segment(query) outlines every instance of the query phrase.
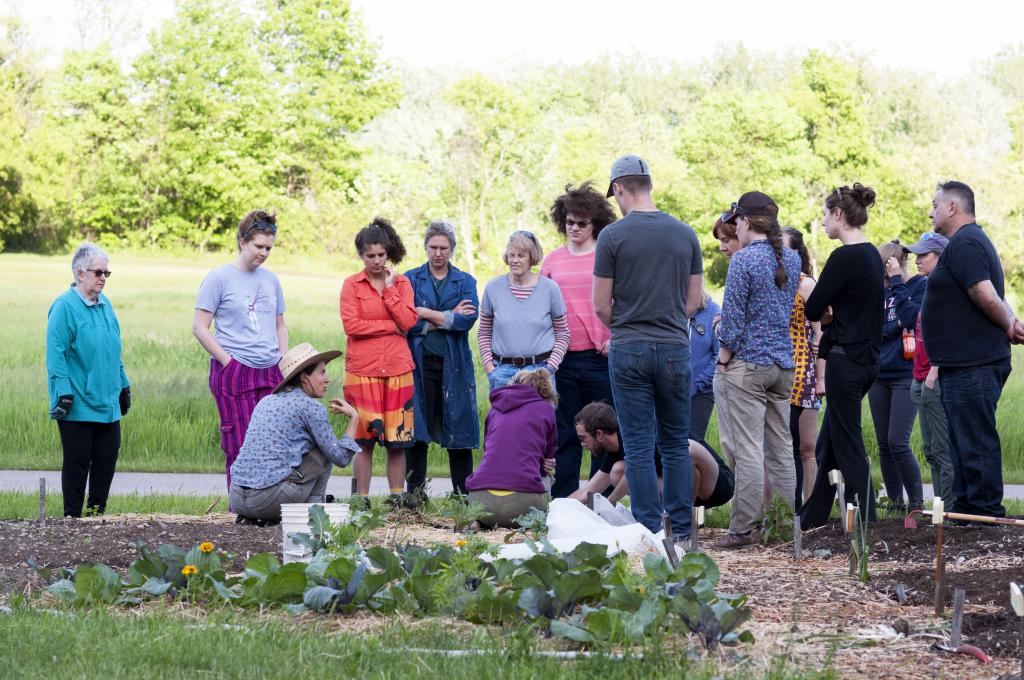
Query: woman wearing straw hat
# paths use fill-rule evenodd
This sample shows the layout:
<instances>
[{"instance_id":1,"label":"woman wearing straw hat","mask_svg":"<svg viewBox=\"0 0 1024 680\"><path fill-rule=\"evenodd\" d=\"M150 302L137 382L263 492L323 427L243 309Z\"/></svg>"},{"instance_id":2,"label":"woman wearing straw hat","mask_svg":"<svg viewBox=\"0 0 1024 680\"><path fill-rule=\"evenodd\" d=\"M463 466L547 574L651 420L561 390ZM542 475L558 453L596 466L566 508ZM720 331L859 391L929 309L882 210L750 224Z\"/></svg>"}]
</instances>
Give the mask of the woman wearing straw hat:
<instances>
[{"instance_id":1,"label":"woman wearing straw hat","mask_svg":"<svg viewBox=\"0 0 1024 680\"><path fill-rule=\"evenodd\" d=\"M360 449L353 437L358 425L358 414L352 406L340 399L330 400L330 412L348 416L348 428L341 440L336 437L327 416L327 408L317 401L325 395L329 380L325 365L342 354L336 350L318 352L310 343L302 343L288 351L279 363L283 378L272 393L259 402L254 410L239 454L231 468L232 480L228 500L242 523L280 519L282 503L324 502L332 465L346 466Z\"/></svg>"}]
</instances>

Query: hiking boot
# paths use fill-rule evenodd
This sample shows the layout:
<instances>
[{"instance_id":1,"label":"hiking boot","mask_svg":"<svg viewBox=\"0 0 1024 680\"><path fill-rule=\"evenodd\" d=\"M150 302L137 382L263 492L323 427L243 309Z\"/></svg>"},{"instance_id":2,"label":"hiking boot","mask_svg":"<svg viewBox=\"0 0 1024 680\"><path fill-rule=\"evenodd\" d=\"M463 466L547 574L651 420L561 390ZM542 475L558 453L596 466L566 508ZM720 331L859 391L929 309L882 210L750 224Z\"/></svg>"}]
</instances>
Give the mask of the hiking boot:
<instances>
[{"instance_id":1,"label":"hiking boot","mask_svg":"<svg viewBox=\"0 0 1024 680\"><path fill-rule=\"evenodd\" d=\"M727 550L736 549L759 545L761 544L762 540L761 532L757 530L753 530L745 534L730 533L723 538L712 544L716 549Z\"/></svg>"},{"instance_id":2,"label":"hiking boot","mask_svg":"<svg viewBox=\"0 0 1024 680\"><path fill-rule=\"evenodd\" d=\"M404 498L405 494L395 493L390 493L386 499L388 505L392 511L400 509L404 506Z\"/></svg>"}]
</instances>

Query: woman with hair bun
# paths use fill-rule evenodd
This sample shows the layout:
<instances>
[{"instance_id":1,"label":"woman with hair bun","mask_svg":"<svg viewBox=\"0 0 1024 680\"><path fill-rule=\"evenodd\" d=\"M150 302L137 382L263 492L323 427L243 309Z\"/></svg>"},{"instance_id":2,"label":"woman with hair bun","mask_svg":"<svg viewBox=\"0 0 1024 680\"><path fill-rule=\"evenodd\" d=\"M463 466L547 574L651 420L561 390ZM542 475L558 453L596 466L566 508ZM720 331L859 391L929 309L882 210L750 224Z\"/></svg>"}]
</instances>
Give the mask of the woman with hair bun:
<instances>
[{"instance_id":1,"label":"woman with hair bun","mask_svg":"<svg viewBox=\"0 0 1024 680\"><path fill-rule=\"evenodd\" d=\"M347 342L344 397L358 412L359 424L354 438L363 450L354 458L353 473L357 481L357 493L366 499L369 495L373 449L378 442L387 452L386 472L393 504L401 500L405 479L405 450L413 445L414 364L406 338L406 332L418 322L412 287L408 279L387 265L401 263L406 251L399 236L388 220L378 217L356 234L355 245L364 265L363 270L345 279L340 296L340 313Z\"/></svg>"},{"instance_id":2,"label":"woman with hair bun","mask_svg":"<svg viewBox=\"0 0 1024 680\"><path fill-rule=\"evenodd\" d=\"M724 374L728 418L730 422L736 487L730 519L729 534L715 545L723 550L761 543L759 527L763 513L766 478L785 503L792 504L794 496L795 474L789 425L789 406L794 366L789 324L800 275L800 257L792 250L785 248L777 219L778 207L770 197L760 192L747 192L721 217L724 223L735 223L737 237L742 248L731 257L723 300L721 320L717 330L720 346L717 371Z\"/></svg>"},{"instance_id":3,"label":"woman with hair bun","mask_svg":"<svg viewBox=\"0 0 1024 680\"><path fill-rule=\"evenodd\" d=\"M839 468L845 480L845 498L840 500L842 508L857 496L863 518L874 520L875 515L868 460L861 433L861 404L877 375L883 327L884 270L877 251L861 231L868 220L868 208L875 203L875 191L856 182L852 187L837 187L826 198L824 208L824 230L829 238L841 241L842 245L831 254L805 307L806 319L822 322L824 331L817 356L826 360L825 383L827 402L816 450L818 469L812 493L801 510L802 527L808 529L824 525L828 520L835 497L835 489L828 480L828 471Z\"/></svg>"}]
</instances>

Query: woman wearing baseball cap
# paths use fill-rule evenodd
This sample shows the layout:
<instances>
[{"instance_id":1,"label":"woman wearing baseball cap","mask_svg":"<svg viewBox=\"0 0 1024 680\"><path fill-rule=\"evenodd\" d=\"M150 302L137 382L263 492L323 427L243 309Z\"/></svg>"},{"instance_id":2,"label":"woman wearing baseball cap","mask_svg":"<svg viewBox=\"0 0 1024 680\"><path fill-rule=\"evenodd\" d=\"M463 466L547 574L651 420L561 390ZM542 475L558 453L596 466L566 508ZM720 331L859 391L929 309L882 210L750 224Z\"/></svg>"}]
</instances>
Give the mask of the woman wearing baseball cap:
<instances>
[{"instance_id":1,"label":"woman wearing baseball cap","mask_svg":"<svg viewBox=\"0 0 1024 680\"><path fill-rule=\"evenodd\" d=\"M930 364L922 331L921 314L918 310L915 326L915 343L910 398L917 408L923 445L923 453L930 466L934 492L948 504L952 503L953 470L949 452L948 425L945 411L941 401L938 367ZM948 242L946 237L935 232L925 232L915 244L903 247L904 251L915 254L917 271L925 278L931 274Z\"/></svg>"},{"instance_id":2,"label":"woman wearing baseball cap","mask_svg":"<svg viewBox=\"0 0 1024 680\"><path fill-rule=\"evenodd\" d=\"M335 399L330 402L330 413L345 415L349 419L346 433L340 440L336 437L327 416L327 409L318 400L324 396L328 385L327 364L342 354L337 350L318 352L310 343L303 343L286 352L279 365L283 377L272 393L259 402L254 410L239 454L231 467L232 481L229 493L230 506L239 514L238 523L257 523L280 520L282 503L324 502L326 489L333 464L344 467L361 448L353 438L359 423L357 411L343 400Z\"/></svg>"}]
</instances>

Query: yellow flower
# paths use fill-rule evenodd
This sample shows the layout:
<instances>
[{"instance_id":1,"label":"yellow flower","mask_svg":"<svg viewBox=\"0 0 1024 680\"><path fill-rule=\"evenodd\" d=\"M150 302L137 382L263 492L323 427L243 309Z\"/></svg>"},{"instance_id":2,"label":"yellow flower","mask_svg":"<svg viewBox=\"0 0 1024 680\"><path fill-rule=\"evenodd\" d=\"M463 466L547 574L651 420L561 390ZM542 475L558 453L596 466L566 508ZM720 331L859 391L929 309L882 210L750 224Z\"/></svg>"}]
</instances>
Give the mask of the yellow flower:
<instances>
[{"instance_id":1,"label":"yellow flower","mask_svg":"<svg viewBox=\"0 0 1024 680\"><path fill-rule=\"evenodd\" d=\"M460 539L455 541L455 545L459 547L463 547L463 546L467 545L467 541L463 539Z\"/></svg>"},{"instance_id":2,"label":"yellow flower","mask_svg":"<svg viewBox=\"0 0 1024 680\"><path fill-rule=\"evenodd\" d=\"M181 573L186 576L191 576L197 573L199 569L195 565L191 564L187 564L181 569Z\"/></svg>"},{"instance_id":3,"label":"yellow flower","mask_svg":"<svg viewBox=\"0 0 1024 680\"><path fill-rule=\"evenodd\" d=\"M646 588L643 586L639 586L639 588L638 589L640 594L644 594L646 592Z\"/></svg>"},{"instance_id":4,"label":"yellow flower","mask_svg":"<svg viewBox=\"0 0 1024 680\"><path fill-rule=\"evenodd\" d=\"M209 553L213 551L214 547L213 543L206 541L208 542L202 542L199 547L200 551L204 553Z\"/></svg>"}]
</instances>

